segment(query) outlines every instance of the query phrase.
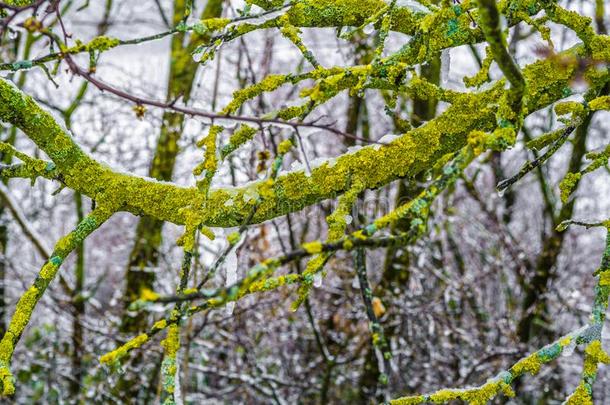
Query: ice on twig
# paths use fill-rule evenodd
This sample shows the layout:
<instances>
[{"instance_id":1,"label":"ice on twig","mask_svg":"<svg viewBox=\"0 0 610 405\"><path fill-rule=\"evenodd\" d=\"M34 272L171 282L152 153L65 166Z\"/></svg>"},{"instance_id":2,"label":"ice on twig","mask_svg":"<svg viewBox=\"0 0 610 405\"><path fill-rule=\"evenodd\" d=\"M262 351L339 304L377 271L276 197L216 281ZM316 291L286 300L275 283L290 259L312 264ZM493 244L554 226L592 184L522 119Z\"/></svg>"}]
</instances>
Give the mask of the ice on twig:
<instances>
[{"instance_id":1,"label":"ice on twig","mask_svg":"<svg viewBox=\"0 0 610 405\"><path fill-rule=\"evenodd\" d=\"M322 275L321 273L317 273L314 275L313 282L313 286L316 288L320 288L322 284Z\"/></svg>"}]
</instances>

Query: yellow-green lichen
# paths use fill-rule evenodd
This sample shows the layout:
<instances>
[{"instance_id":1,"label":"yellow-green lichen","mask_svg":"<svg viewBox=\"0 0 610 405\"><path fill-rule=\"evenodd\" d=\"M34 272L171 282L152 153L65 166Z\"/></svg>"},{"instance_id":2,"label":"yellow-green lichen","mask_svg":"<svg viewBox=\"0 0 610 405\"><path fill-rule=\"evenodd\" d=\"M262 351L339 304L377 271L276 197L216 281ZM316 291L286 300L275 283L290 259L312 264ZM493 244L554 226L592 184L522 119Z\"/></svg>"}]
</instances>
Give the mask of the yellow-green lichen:
<instances>
[{"instance_id":1,"label":"yellow-green lichen","mask_svg":"<svg viewBox=\"0 0 610 405\"><path fill-rule=\"evenodd\" d=\"M219 31L223 29L229 24L231 23L231 20L227 18L221 18L218 17L214 18L210 18L202 20L200 22L193 24L193 31L199 35L208 35L216 31Z\"/></svg>"},{"instance_id":2,"label":"yellow-green lichen","mask_svg":"<svg viewBox=\"0 0 610 405\"><path fill-rule=\"evenodd\" d=\"M274 187L276 191L275 198L263 202L253 220L257 222L283 214L289 206L291 211L343 192L349 187L348 176L363 173L364 188L375 188L396 178L411 175L428 167L440 157L463 146L467 133L474 129L492 129L495 121L493 104L502 88L496 86L492 89L475 95L469 95L459 98L443 114L389 145L377 149L365 148L358 152L339 158L333 166L325 164L313 170L311 176L306 176L304 172L297 172L278 177ZM66 172L66 184L100 201L98 194L101 189L114 201L122 201L125 208L134 213L144 214L179 224L185 223L183 213L179 208L189 206L202 207L201 220L207 225L235 226L240 224L250 211L245 204L237 203L233 206L223 206L230 197L224 190L214 191L206 198L193 189L185 189L162 183L155 184L144 179L116 173L96 163L83 154L75 145L71 145L74 151L57 156L58 169ZM48 135L61 132L61 128L52 122L52 117L37 107L32 99L26 98L3 80L0 85L0 119L19 123L32 139L52 155L56 144L48 142ZM573 72L554 61L546 60L531 65L524 69L528 82L528 109L532 110L548 104L563 96ZM33 108L44 122L19 118L27 108ZM211 211L204 208L212 206L217 208ZM70 164L64 158L71 155Z\"/></svg>"},{"instance_id":3,"label":"yellow-green lichen","mask_svg":"<svg viewBox=\"0 0 610 405\"><path fill-rule=\"evenodd\" d=\"M292 149L294 145L292 141L293 140L283 140L278 146L278 153L282 154L286 154L287 153Z\"/></svg>"},{"instance_id":4,"label":"yellow-green lichen","mask_svg":"<svg viewBox=\"0 0 610 405\"><path fill-rule=\"evenodd\" d=\"M560 102L555 105L554 109L557 115L562 116L560 115L572 114L574 118L578 117L583 115L585 111L585 107L582 103L574 101L567 101L565 102Z\"/></svg>"},{"instance_id":5,"label":"yellow-green lichen","mask_svg":"<svg viewBox=\"0 0 610 405\"><path fill-rule=\"evenodd\" d=\"M205 170L205 175L203 179L199 180L197 184L198 189L203 193L207 195L210 185L218 167L217 148L218 137L225 127L213 125L210 128L207 136L197 142L197 147L204 147L205 149L203 161L193 169L193 174L196 176L200 176Z\"/></svg>"},{"instance_id":6,"label":"yellow-green lichen","mask_svg":"<svg viewBox=\"0 0 610 405\"><path fill-rule=\"evenodd\" d=\"M149 336L145 333L139 335L125 344L121 346L115 350L107 353L100 358L100 362L104 364L109 365L113 364L122 359L128 352L132 350L140 347L144 344L149 340Z\"/></svg>"},{"instance_id":7,"label":"yellow-green lichen","mask_svg":"<svg viewBox=\"0 0 610 405\"><path fill-rule=\"evenodd\" d=\"M580 172L576 173L567 173L564 178L561 182L559 186L561 195L561 199L563 203L566 203L569 197L572 193L578 184L582 176Z\"/></svg>"},{"instance_id":8,"label":"yellow-green lichen","mask_svg":"<svg viewBox=\"0 0 610 405\"><path fill-rule=\"evenodd\" d=\"M277 288L288 284L292 284L297 282L301 279L301 275L295 274L289 274L287 275L279 276L257 281L251 284L248 289L248 293L254 293L268 291L277 289Z\"/></svg>"},{"instance_id":9,"label":"yellow-green lichen","mask_svg":"<svg viewBox=\"0 0 610 405\"><path fill-rule=\"evenodd\" d=\"M102 52L116 47L122 43L118 39L105 36L98 36L90 41L89 43L83 43L77 40L75 46L67 48L62 49L63 53L73 54L85 52L94 52L92 51Z\"/></svg>"},{"instance_id":10,"label":"yellow-green lichen","mask_svg":"<svg viewBox=\"0 0 610 405\"><path fill-rule=\"evenodd\" d=\"M426 397L422 395L418 396L405 397L391 400L390 403L392 405L415 405L420 404L426 402Z\"/></svg>"},{"instance_id":11,"label":"yellow-green lichen","mask_svg":"<svg viewBox=\"0 0 610 405\"><path fill-rule=\"evenodd\" d=\"M160 330L165 329L167 325L167 321L165 319L161 319L153 324L152 329L155 330Z\"/></svg>"},{"instance_id":12,"label":"yellow-green lichen","mask_svg":"<svg viewBox=\"0 0 610 405\"><path fill-rule=\"evenodd\" d=\"M307 48L302 41L300 37L301 33L300 29L291 24L289 18L287 14L286 14L278 18L278 22L280 25L280 31L284 37L291 41L299 50L303 55L314 67L319 66L313 55Z\"/></svg>"},{"instance_id":13,"label":"yellow-green lichen","mask_svg":"<svg viewBox=\"0 0 610 405\"><path fill-rule=\"evenodd\" d=\"M11 340L15 337L20 336L28 323L34 308L40 296L41 292L37 287L33 286L28 289L21 297L18 302L8 328L8 332L3 337L0 346L4 351L5 347L4 344L5 339ZM0 354L0 360L4 360L8 353L2 352Z\"/></svg>"},{"instance_id":14,"label":"yellow-green lichen","mask_svg":"<svg viewBox=\"0 0 610 405\"><path fill-rule=\"evenodd\" d=\"M29 320L33 310L40 296L40 291L35 287L30 287L22 296L19 300L14 313L7 330L2 338L0 342L0 381L2 381L2 389L3 395L12 395L14 391L13 377L10 371L10 362L14 349L15 344L23 332Z\"/></svg>"},{"instance_id":15,"label":"yellow-green lichen","mask_svg":"<svg viewBox=\"0 0 610 405\"><path fill-rule=\"evenodd\" d=\"M8 4L6 5L21 7L27 6L32 4L36 1L34 0L6 0L2 2L6 4Z\"/></svg>"},{"instance_id":16,"label":"yellow-green lichen","mask_svg":"<svg viewBox=\"0 0 610 405\"><path fill-rule=\"evenodd\" d=\"M230 245L234 245L239 242L239 241L241 238L241 234L238 232L233 232L227 236L227 241L228 241Z\"/></svg>"},{"instance_id":17,"label":"yellow-green lichen","mask_svg":"<svg viewBox=\"0 0 610 405\"><path fill-rule=\"evenodd\" d=\"M601 96L589 102L589 106L591 110L603 110L610 111L610 96Z\"/></svg>"},{"instance_id":18,"label":"yellow-green lichen","mask_svg":"<svg viewBox=\"0 0 610 405\"><path fill-rule=\"evenodd\" d=\"M323 247L322 243L318 241L313 241L315 242L309 242L302 245L303 249L305 249L306 252L310 254L314 254L321 253L323 248Z\"/></svg>"},{"instance_id":19,"label":"yellow-green lichen","mask_svg":"<svg viewBox=\"0 0 610 405\"><path fill-rule=\"evenodd\" d=\"M540 150L546 147L556 141L564 135L566 129L562 128L561 129L554 131L549 132L529 141L526 145L529 148L535 150Z\"/></svg>"},{"instance_id":20,"label":"yellow-green lichen","mask_svg":"<svg viewBox=\"0 0 610 405\"><path fill-rule=\"evenodd\" d=\"M165 339L161 341L161 345L164 349L166 356L173 358L175 358L178 351L180 347L180 330L179 325L173 324L168 327L167 335Z\"/></svg>"},{"instance_id":21,"label":"yellow-green lichen","mask_svg":"<svg viewBox=\"0 0 610 405\"><path fill-rule=\"evenodd\" d=\"M221 158L224 159L240 147L249 141L255 136L258 131L257 129L251 126L247 125L242 125L230 136L228 145L224 146L221 151Z\"/></svg>"},{"instance_id":22,"label":"yellow-green lichen","mask_svg":"<svg viewBox=\"0 0 610 405\"><path fill-rule=\"evenodd\" d=\"M233 95L233 99L225 108L222 112L224 114L230 114L234 112L243 105L243 103L265 92L270 92L275 90L290 80L290 76L284 75L269 75L259 83L241 90L236 91Z\"/></svg>"},{"instance_id":23,"label":"yellow-green lichen","mask_svg":"<svg viewBox=\"0 0 610 405\"><path fill-rule=\"evenodd\" d=\"M197 166L192 172L197 176L201 175L205 171L215 171L217 167L216 148L217 140L218 136L224 129L224 127L215 125L210 128L208 135L203 138L196 143L199 148L204 147L205 149L204 159L202 163Z\"/></svg>"},{"instance_id":24,"label":"yellow-green lichen","mask_svg":"<svg viewBox=\"0 0 610 405\"><path fill-rule=\"evenodd\" d=\"M592 38L588 44L591 49L591 54L593 59L598 62L604 61L607 63L610 59L610 36L606 35L599 35Z\"/></svg>"},{"instance_id":25,"label":"yellow-green lichen","mask_svg":"<svg viewBox=\"0 0 610 405\"><path fill-rule=\"evenodd\" d=\"M53 258L43 265L43 266L40 271L40 277L41 277L47 280L52 280L57 272L58 268L58 265L53 262Z\"/></svg>"},{"instance_id":26,"label":"yellow-green lichen","mask_svg":"<svg viewBox=\"0 0 610 405\"><path fill-rule=\"evenodd\" d=\"M202 226L198 229L201 233L203 235L211 241L214 241L216 237L216 236L212 229L208 227L204 226Z\"/></svg>"},{"instance_id":27,"label":"yellow-green lichen","mask_svg":"<svg viewBox=\"0 0 610 405\"><path fill-rule=\"evenodd\" d=\"M589 344L585 350L585 363L583 373L586 375L593 375L595 374L600 363L606 364L610 364L610 357L605 351L602 347L600 340L595 340Z\"/></svg>"},{"instance_id":28,"label":"yellow-green lichen","mask_svg":"<svg viewBox=\"0 0 610 405\"><path fill-rule=\"evenodd\" d=\"M591 395L589 391L590 389L585 382L581 382L572 395L570 395L566 401L566 405L594 405Z\"/></svg>"},{"instance_id":29,"label":"yellow-green lichen","mask_svg":"<svg viewBox=\"0 0 610 405\"><path fill-rule=\"evenodd\" d=\"M333 213L326 218L329 230L328 231L328 240L331 242L337 241L344 236L348 223L348 218L350 218L351 210L357 199L359 194L365 189L363 183L360 179L356 178L351 182L353 183L349 190L340 198L337 206Z\"/></svg>"},{"instance_id":30,"label":"yellow-green lichen","mask_svg":"<svg viewBox=\"0 0 610 405\"><path fill-rule=\"evenodd\" d=\"M2 361L0 364L0 380L2 383L2 396L9 396L14 395L15 391L14 380L12 373L11 373L7 362Z\"/></svg>"},{"instance_id":31,"label":"yellow-green lichen","mask_svg":"<svg viewBox=\"0 0 610 405\"><path fill-rule=\"evenodd\" d=\"M537 353L534 353L530 355L517 362L510 370L513 375L518 376L528 373L532 375L536 375L540 371L541 363Z\"/></svg>"},{"instance_id":32,"label":"yellow-green lichen","mask_svg":"<svg viewBox=\"0 0 610 405\"><path fill-rule=\"evenodd\" d=\"M152 290L148 288L142 288L140 292L140 299L146 301L153 301L159 298L158 294Z\"/></svg>"},{"instance_id":33,"label":"yellow-green lichen","mask_svg":"<svg viewBox=\"0 0 610 405\"><path fill-rule=\"evenodd\" d=\"M486 55L482 62L481 68L474 76L470 77L464 77L463 80L464 84L468 87L479 87L490 80L489 72L491 65L494 60L490 49L488 47L486 50Z\"/></svg>"}]
</instances>

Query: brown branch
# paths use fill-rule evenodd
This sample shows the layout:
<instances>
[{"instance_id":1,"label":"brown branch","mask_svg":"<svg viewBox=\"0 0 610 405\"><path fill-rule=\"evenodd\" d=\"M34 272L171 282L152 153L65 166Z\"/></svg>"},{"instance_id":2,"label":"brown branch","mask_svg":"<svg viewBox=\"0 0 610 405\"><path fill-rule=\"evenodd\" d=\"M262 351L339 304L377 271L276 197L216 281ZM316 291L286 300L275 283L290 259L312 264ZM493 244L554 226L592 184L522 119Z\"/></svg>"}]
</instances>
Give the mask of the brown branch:
<instances>
[{"instance_id":1,"label":"brown branch","mask_svg":"<svg viewBox=\"0 0 610 405\"><path fill-rule=\"evenodd\" d=\"M164 102L133 95L123 90L119 89L96 78L89 72L77 65L69 55L65 55L65 59L73 73L83 78L91 83L103 92L106 91L126 100L131 101L137 104L155 107L191 116L195 116L213 119L227 119L242 122L252 123L261 126L268 124L273 124L281 126L287 126L296 131L297 128L312 128L330 132L343 137L371 144L385 144L346 133L329 125L318 124L314 121L304 122L294 122L277 119L252 117L235 115L229 115L213 113L198 109L181 106L176 105L176 101Z\"/></svg>"}]
</instances>

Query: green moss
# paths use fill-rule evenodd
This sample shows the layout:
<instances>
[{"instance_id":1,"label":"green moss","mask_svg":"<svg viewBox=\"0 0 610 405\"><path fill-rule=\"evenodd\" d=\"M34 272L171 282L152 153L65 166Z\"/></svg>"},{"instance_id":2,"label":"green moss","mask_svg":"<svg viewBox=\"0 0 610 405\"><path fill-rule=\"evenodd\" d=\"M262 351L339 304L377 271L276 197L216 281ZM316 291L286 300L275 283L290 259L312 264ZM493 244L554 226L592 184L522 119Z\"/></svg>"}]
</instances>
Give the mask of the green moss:
<instances>
[{"instance_id":1,"label":"green moss","mask_svg":"<svg viewBox=\"0 0 610 405\"><path fill-rule=\"evenodd\" d=\"M394 399L390 401L390 405L415 405L423 403L427 401L426 397L422 395L419 396L405 397L404 398Z\"/></svg>"},{"instance_id":2,"label":"green moss","mask_svg":"<svg viewBox=\"0 0 610 405\"><path fill-rule=\"evenodd\" d=\"M115 47L121 43L118 39L104 36L99 36L90 41L87 47L87 51L105 51Z\"/></svg>"},{"instance_id":3,"label":"green moss","mask_svg":"<svg viewBox=\"0 0 610 405\"><path fill-rule=\"evenodd\" d=\"M159 298L159 294L148 288L144 288L140 290L140 300L149 301L154 301L158 299Z\"/></svg>"},{"instance_id":4,"label":"green moss","mask_svg":"<svg viewBox=\"0 0 610 405\"><path fill-rule=\"evenodd\" d=\"M161 342L161 344L165 351L165 355L171 358L175 358L180 346L180 330L178 325L173 324L169 326L166 338Z\"/></svg>"},{"instance_id":5,"label":"green moss","mask_svg":"<svg viewBox=\"0 0 610 405\"><path fill-rule=\"evenodd\" d=\"M589 44L595 36L595 32L592 25L592 20L588 17L582 15L574 11L567 10L555 4L551 4L546 9L547 13L552 21L572 29L585 44Z\"/></svg>"},{"instance_id":6,"label":"green moss","mask_svg":"<svg viewBox=\"0 0 610 405\"><path fill-rule=\"evenodd\" d=\"M605 270L607 271L602 271L599 276L599 285L605 287L610 286L610 271L609 271Z\"/></svg>"},{"instance_id":7,"label":"green moss","mask_svg":"<svg viewBox=\"0 0 610 405\"><path fill-rule=\"evenodd\" d=\"M229 114L233 113L242 106L244 102L254 98L265 92L271 92L277 89L284 84L290 81L290 75L269 75L259 83L244 89L236 91L233 95L233 99L225 108L222 112L224 114Z\"/></svg>"},{"instance_id":8,"label":"green moss","mask_svg":"<svg viewBox=\"0 0 610 405\"><path fill-rule=\"evenodd\" d=\"M601 96L589 102L589 107L593 110L603 110L610 111L610 96Z\"/></svg>"},{"instance_id":9,"label":"green moss","mask_svg":"<svg viewBox=\"0 0 610 405\"><path fill-rule=\"evenodd\" d=\"M540 370L541 365L541 361L537 353L534 353L521 360L514 365L510 370L513 375L518 376L528 373L532 375L536 375Z\"/></svg>"},{"instance_id":10,"label":"green moss","mask_svg":"<svg viewBox=\"0 0 610 405\"><path fill-rule=\"evenodd\" d=\"M7 362L0 361L0 381L2 384L2 396L9 396L14 395L15 391L14 380L12 373L11 373Z\"/></svg>"},{"instance_id":11,"label":"green moss","mask_svg":"<svg viewBox=\"0 0 610 405\"><path fill-rule=\"evenodd\" d=\"M55 264L58 260L53 261L53 259L61 259L56 256L55 255L52 259L43 266L40 272L40 277L49 281L53 279L58 269L58 266L62 263L59 260L59 264Z\"/></svg>"},{"instance_id":12,"label":"green moss","mask_svg":"<svg viewBox=\"0 0 610 405\"><path fill-rule=\"evenodd\" d=\"M251 283L248 288L248 292L251 293L263 292L277 289L277 288L282 286L296 283L302 279L302 276L298 274L289 274L287 275L269 278Z\"/></svg>"},{"instance_id":13,"label":"green moss","mask_svg":"<svg viewBox=\"0 0 610 405\"><path fill-rule=\"evenodd\" d=\"M584 382L581 382L572 395L570 395L566 401L566 405L594 405L589 389Z\"/></svg>"},{"instance_id":14,"label":"green moss","mask_svg":"<svg viewBox=\"0 0 610 405\"><path fill-rule=\"evenodd\" d=\"M482 62L481 69L472 77L464 77L463 80L464 84L469 87L478 87L482 85L490 80L489 73L490 68L493 61L493 55L488 47L486 50L486 55Z\"/></svg>"},{"instance_id":15,"label":"green moss","mask_svg":"<svg viewBox=\"0 0 610 405\"><path fill-rule=\"evenodd\" d=\"M607 63L610 59L610 36L606 35L604 36L600 35L592 38L588 44L591 50L591 55L594 60L599 62L604 61Z\"/></svg>"},{"instance_id":16,"label":"green moss","mask_svg":"<svg viewBox=\"0 0 610 405\"><path fill-rule=\"evenodd\" d=\"M290 140L283 140L278 146L278 153L282 154L286 154L287 153L292 149L294 145L292 141Z\"/></svg>"},{"instance_id":17,"label":"green moss","mask_svg":"<svg viewBox=\"0 0 610 405\"><path fill-rule=\"evenodd\" d=\"M582 117L585 112L585 107L582 103L573 101L566 102L560 102L555 105L554 109L557 115L562 115L573 114L574 118L578 117Z\"/></svg>"},{"instance_id":18,"label":"green moss","mask_svg":"<svg viewBox=\"0 0 610 405\"><path fill-rule=\"evenodd\" d=\"M68 54L76 54L86 52L101 52L109 50L116 47L121 44L120 40L115 38L111 38L106 36L98 36L90 41L89 43L83 43L77 40L75 46L67 48L63 48L61 52Z\"/></svg>"},{"instance_id":19,"label":"green moss","mask_svg":"<svg viewBox=\"0 0 610 405\"><path fill-rule=\"evenodd\" d=\"M230 245L234 245L239 242L239 241L241 238L241 234L238 232L234 232L230 234L229 234L227 238L228 241Z\"/></svg>"},{"instance_id":20,"label":"green moss","mask_svg":"<svg viewBox=\"0 0 610 405\"><path fill-rule=\"evenodd\" d=\"M140 347L144 344L149 340L149 336L146 334L140 334L135 338L113 351L107 353L100 358L100 360L103 364L110 365L115 363L121 360L128 352L132 350Z\"/></svg>"},{"instance_id":21,"label":"green moss","mask_svg":"<svg viewBox=\"0 0 610 405\"><path fill-rule=\"evenodd\" d=\"M217 18L210 18L202 20L194 25L193 28L194 32L200 35L204 35L212 33L216 31L219 31L225 28L232 21L227 18L221 18L215 17Z\"/></svg>"},{"instance_id":22,"label":"green moss","mask_svg":"<svg viewBox=\"0 0 610 405\"><path fill-rule=\"evenodd\" d=\"M240 147L254 138L254 137L258 131L257 129L248 125L242 125L230 136L228 145L222 148L221 153L221 158L224 159Z\"/></svg>"},{"instance_id":23,"label":"green moss","mask_svg":"<svg viewBox=\"0 0 610 405\"><path fill-rule=\"evenodd\" d=\"M286 15L291 25L300 27L349 26L359 26L369 17L377 13L378 11L387 6L384 1L380 0L299 0L287 11Z\"/></svg>"},{"instance_id":24,"label":"green moss","mask_svg":"<svg viewBox=\"0 0 610 405\"><path fill-rule=\"evenodd\" d=\"M164 319L163 319L156 322L155 323L152 328L152 330L160 330L165 329L167 325L167 321Z\"/></svg>"},{"instance_id":25,"label":"green moss","mask_svg":"<svg viewBox=\"0 0 610 405\"><path fill-rule=\"evenodd\" d=\"M578 184L583 174L579 173L567 173L564 178L561 182L559 186L561 194L561 199L563 203L566 203L569 197L572 193Z\"/></svg>"},{"instance_id":26,"label":"green moss","mask_svg":"<svg viewBox=\"0 0 610 405\"><path fill-rule=\"evenodd\" d=\"M315 242L311 242L303 244L302 247L310 254L314 254L321 253L323 248L322 243L318 241L313 241Z\"/></svg>"},{"instance_id":27,"label":"green moss","mask_svg":"<svg viewBox=\"0 0 610 405\"><path fill-rule=\"evenodd\" d=\"M197 182L197 185L200 191L207 195L212 179L216 172L218 167L217 148L218 138L224 129L222 126L213 125L210 128L207 136L197 142L197 147L205 147L204 157L202 162L193 169L193 174L196 176L200 176L205 170L205 177Z\"/></svg>"},{"instance_id":28,"label":"green moss","mask_svg":"<svg viewBox=\"0 0 610 405\"><path fill-rule=\"evenodd\" d=\"M19 6L17 7L27 6L33 4L35 0L6 0L2 2L4 3L11 6Z\"/></svg>"},{"instance_id":29,"label":"green moss","mask_svg":"<svg viewBox=\"0 0 610 405\"><path fill-rule=\"evenodd\" d=\"M610 364L610 356L606 353L602 347L600 340L595 340L589 344L585 350L586 357L585 360L584 371L583 369L585 375L594 375L597 370L598 364L602 363L605 364Z\"/></svg>"}]
</instances>

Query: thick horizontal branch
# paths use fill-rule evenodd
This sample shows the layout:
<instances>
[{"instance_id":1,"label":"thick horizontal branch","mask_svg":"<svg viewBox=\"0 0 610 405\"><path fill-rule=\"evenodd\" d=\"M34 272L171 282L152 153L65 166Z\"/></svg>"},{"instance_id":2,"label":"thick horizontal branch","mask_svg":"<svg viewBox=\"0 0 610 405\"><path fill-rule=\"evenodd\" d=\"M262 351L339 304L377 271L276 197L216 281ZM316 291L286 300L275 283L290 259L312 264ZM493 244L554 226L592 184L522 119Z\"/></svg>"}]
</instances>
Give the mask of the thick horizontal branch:
<instances>
[{"instance_id":1,"label":"thick horizontal branch","mask_svg":"<svg viewBox=\"0 0 610 405\"><path fill-rule=\"evenodd\" d=\"M17 126L50 157L63 177L66 186L94 199L138 215L146 215L177 224L195 221L205 225L227 227L240 225L250 212L253 201L249 196L256 193L264 197L252 222L260 222L295 211L324 200L337 197L348 189L351 177L355 176L361 179L367 189L378 188L396 179L411 176L429 168L441 157L448 153L454 153L464 146L469 132L476 129L487 131L494 130L497 101L506 91L499 84L484 92L462 95L444 113L424 125L405 134L388 145L374 145L339 157L312 170L309 177L303 170L280 175L271 188L268 183L256 182L244 187L212 190L207 198L195 188L189 188L115 171L95 160L80 148L65 129L55 121L52 115L4 79L0 79L0 120ZM527 111L532 112L549 105L570 94L570 82L580 72L576 72L583 47L576 47L551 59L536 62L525 68L524 73L527 83ZM593 66L591 70L595 75L591 86L600 87L610 79L608 72L601 73ZM592 40L599 42L598 49L610 42L610 37L598 36ZM601 51L596 59L610 62L610 56Z\"/></svg>"}]
</instances>

